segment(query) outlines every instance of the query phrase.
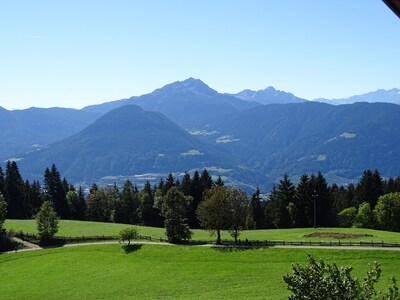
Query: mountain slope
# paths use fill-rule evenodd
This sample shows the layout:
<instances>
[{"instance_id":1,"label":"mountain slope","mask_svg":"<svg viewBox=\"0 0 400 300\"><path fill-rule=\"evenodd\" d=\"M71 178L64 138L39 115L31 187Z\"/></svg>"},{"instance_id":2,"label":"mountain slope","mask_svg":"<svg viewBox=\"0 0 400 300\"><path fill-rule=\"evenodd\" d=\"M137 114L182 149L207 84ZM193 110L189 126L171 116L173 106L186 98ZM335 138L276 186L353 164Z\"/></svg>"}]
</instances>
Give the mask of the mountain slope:
<instances>
[{"instance_id":1,"label":"mountain slope","mask_svg":"<svg viewBox=\"0 0 400 300\"><path fill-rule=\"evenodd\" d=\"M215 119L224 117L225 115L260 105L254 102L244 101L233 96L221 94L211 88L200 80L190 78L180 82L178 81L167 85L148 94L137 97L115 101L94 106L85 107L83 110L89 111L106 112L114 108L129 104L134 104L139 106L145 110L160 112L179 125L185 128L201 128L205 126Z\"/></svg>"},{"instance_id":2,"label":"mountain slope","mask_svg":"<svg viewBox=\"0 0 400 300\"><path fill-rule=\"evenodd\" d=\"M373 169L377 168L385 176L397 176L400 172L400 131L400 106L382 103L360 103L349 105L334 106L321 103L308 102L299 104L268 105L235 114L221 122L213 124L210 129L219 132L215 135L203 137L219 147L222 151L234 153L243 159L243 163L271 178L277 178L286 172L294 176L299 176L305 172L315 172L320 171L329 175L331 180L346 182L360 175L362 171L368 168Z\"/></svg>"},{"instance_id":3,"label":"mountain slope","mask_svg":"<svg viewBox=\"0 0 400 300\"><path fill-rule=\"evenodd\" d=\"M236 94L228 94L230 95L246 101L252 101L257 102L264 105L269 104L275 104L298 103L302 103L308 100L294 96L293 94L282 91L277 90L273 87L270 86L263 90L254 91L247 89L240 92Z\"/></svg>"},{"instance_id":4,"label":"mountain slope","mask_svg":"<svg viewBox=\"0 0 400 300\"><path fill-rule=\"evenodd\" d=\"M24 152L34 151L45 145L65 138L81 130L98 118L98 114L73 109L57 108L31 108L23 110L17 110L9 111L0 107L0 159L5 160L19 153Z\"/></svg>"},{"instance_id":5,"label":"mountain slope","mask_svg":"<svg viewBox=\"0 0 400 300\"><path fill-rule=\"evenodd\" d=\"M61 173L73 182L84 182L88 184L106 177L113 178L120 176L135 176L152 173L182 172L186 170L208 168L222 170L229 173L235 164L208 145L204 144L165 117L161 113L144 111L137 106L129 105L111 111L80 132L62 141L52 144L46 149L27 155L20 163L22 172L29 178L40 178L45 168L53 163L57 165Z\"/></svg>"}]
</instances>

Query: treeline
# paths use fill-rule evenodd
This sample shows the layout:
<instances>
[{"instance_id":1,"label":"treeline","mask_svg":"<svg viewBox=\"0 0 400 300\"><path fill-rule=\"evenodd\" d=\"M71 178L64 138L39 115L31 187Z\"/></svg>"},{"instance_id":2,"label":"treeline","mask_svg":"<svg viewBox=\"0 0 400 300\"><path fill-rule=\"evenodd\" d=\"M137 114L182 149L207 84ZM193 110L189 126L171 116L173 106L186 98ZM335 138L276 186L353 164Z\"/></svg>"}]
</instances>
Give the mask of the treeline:
<instances>
[{"instance_id":1,"label":"treeline","mask_svg":"<svg viewBox=\"0 0 400 300\"><path fill-rule=\"evenodd\" d=\"M321 173L308 175L304 174L297 185L294 185L287 174L284 176L268 195L268 201L262 201L258 189L252 196L253 217L256 228L280 228L303 227L313 227L315 222L317 227L323 227L348 226L357 225L354 222L359 209L368 206L371 212L375 209L381 196L393 193L400 192L400 177L384 180L376 169L373 173L371 170L365 170L357 184L350 183L346 186L339 186L336 184L328 185L326 179ZM355 213L354 218L343 217L343 212L350 208ZM378 221L374 226L376 228L382 228ZM314 220L314 208L316 217ZM395 222L392 218L389 222ZM376 217L371 213L371 216Z\"/></svg>"},{"instance_id":2,"label":"treeline","mask_svg":"<svg viewBox=\"0 0 400 300\"><path fill-rule=\"evenodd\" d=\"M67 219L136 224L159 227L164 227L164 218L161 212L163 199L167 193L172 187L176 187L185 195L190 196L190 202L187 209L187 219L191 228L200 228L199 222L196 217L196 210L198 205L203 199L205 192L215 186L225 185L220 177L214 182L205 168L201 174L196 170L192 176L186 172L180 181L171 174L157 184L153 186L147 181L140 191L130 180L126 180L121 190L116 185L103 187L98 187L95 183L90 187L89 193L86 197L82 187L76 188L62 177L54 164L45 170L42 185L38 180L31 183L22 179L16 161L6 163L5 175L0 165L0 193L4 195L4 199L7 204L7 218L14 219L29 219L35 217L42 204L47 201L52 205L58 216L62 219Z\"/></svg>"},{"instance_id":3,"label":"treeline","mask_svg":"<svg viewBox=\"0 0 400 300\"><path fill-rule=\"evenodd\" d=\"M171 174L153 186L147 181L141 190L128 179L120 190L117 186L98 187L95 183L91 186L86 197L82 187L76 188L61 176L54 164L44 172L43 183L23 181L16 162L7 162L5 173L0 166L0 191L4 196L7 206L7 218L16 219L31 218L35 216L44 201L48 201L61 219L69 219L124 223L161 227L165 225L165 214L162 210L164 201L169 190L173 187L189 199L186 208L185 218L190 228L200 228L200 223L196 214L197 208L205 199L208 191L214 187L225 186L220 176L215 182L205 168L201 173L195 171L192 175L186 172L180 180ZM245 228L251 229L305 227L313 227L315 221L317 227L349 226L367 225L360 221L363 213L371 211L368 216L371 220L367 227L387 229L382 227L375 212L379 197L392 193L400 192L400 177L384 180L376 169L374 172L367 170L362 175L359 182L345 186L329 185L321 173L302 176L296 186L286 174L264 198L258 188L251 197ZM388 230L399 230L395 225Z\"/></svg>"}]
</instances>

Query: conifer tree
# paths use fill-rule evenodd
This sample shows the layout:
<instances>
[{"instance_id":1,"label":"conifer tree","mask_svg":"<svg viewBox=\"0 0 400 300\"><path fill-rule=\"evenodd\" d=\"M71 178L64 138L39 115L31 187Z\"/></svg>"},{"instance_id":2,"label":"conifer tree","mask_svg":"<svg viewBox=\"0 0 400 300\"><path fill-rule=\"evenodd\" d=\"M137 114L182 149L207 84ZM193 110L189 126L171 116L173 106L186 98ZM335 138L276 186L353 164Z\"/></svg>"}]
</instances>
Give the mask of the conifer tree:
<instances>
[{"instance_id":1,"label":"conifer tree","mask_svg":"<svg viewBox=\"0 0 400 300\"><path fill-rule=\"evenodd\" d=\"M203 193L206 189L207 190L211 189L214 184L212 178L207 170L208 169L204 169L200 177L200 183Z\"/></svg>"},{"instance_id":2,"label":"conifer tree","mask_svg":"<svg viewBox=\"0 0 400 300\"><path fill-rule=\"evenodd\" d=\"M1 239L2 228L7 215L7 204L4 197L2 193L0 193L0 237Z\"/></svg>"},{"instance_id":3,"label":"conifer tree","mask_svg":"<svg viewBox=\"0 0 400 300\"><path fill-rule=\"evenodd\" d=\"M57 214L60 218L65 219L69 218L69 209L68 204L66 199L66 195L67 191L64 189L69 186L66 182L66 180L62 181L60 174L56 168L55 164L52 164L51 169L46 168L44 175L44 194L45 200L52 204Z\"/></svg>"},{"instance_id":4,"label":"conifer tree","mask_svg":"<svg viewBox=\"0 0 400 300\"><path fill-rule=\"evenodd\" d=\"M5 179L3 171L1 165L0 167L0 194L1 192L4 196L4 183Z\"/></svg>"},{"instance_id":5,"label":"conifer tree","mask_svg":"<svg viewBox=\"0 0 400 300\"><path fill-rule=\"evenodd\" d=\"M188 204L190 201L190 197L185 195L180 191L178 187L171 187L168 191L164 198L162 209L162 213L164 217L164 222L167 236L169 241L173 243L179 243L190 238L192 234L189 227L187 217L187 212Z\"/></svg>"},{"instance_id":6,"label":"conifer tree","mask_svg":"<svg viewBox=\"0 0 400 300\"><path fill-rule=\"evenodd\" d=\"M331 199L330 198L328 185L326 180L322 173L318 171L317 177L312 173L310 180L313 191L313 197L315 197L316 208L317 220L317 227L327 227L332 226L333 214Z\"/></svg>"},{"instance_id":7,"label":"conifer tree","mask_svg":"<svg viewBox=\"0 0 400 300\"><path fill-rule=\"evenodd\" d=\"M359 182L356 187L355 196L358 205L364 202L370 203L371 209L375 208L378 198L382 195L383 191L383 181L377 169L373 174L370 170L365 170Z\"/></svg>"},{"instance_id":8,"label":"conifer tree","mask_svg":"<svg viewBox=\"0 0 400 300\"><path fill-rule=\"evenodd\" d=\"M313 193L311 185L310 179L307 174L302 175L298 184L296 188L295 199L294 203L297 209L298 213L298 218L297 227L311 227L313 223L313 202L312 193Z\"/></svg>"},{"instance_id":9,"label":"conifer tree","mask_svg":"<svg viewBox=\"0 0 400 300\"><path fill-rule=\"evenodd\" d=\"M224 186L224 183L220 175L219 175L216 181L215 182L215 186Z\"/></svg>"},{"instance_id":10,"label":"conifer tree","mask_svg":"<svg viewBox=\"0 0 400 300\"><path fill-rule=\"evenodd\" d=\"M190 186L190 197L191 195L193 199L191 202L189 206L189 210L188 214L189 224L190 228L197 228L201 227L196 216L196 211L199 204L202 200L203 196L203 190L201 184L200 176L197 170L193 174Z\"/></svg>"},{"instance_id":11,"label":"conifer tree","mask_svg":"<svg viewBox=\"0 0 400 300\"><path fill-rule=\"evenodd\" d=\"M291 219L289 214L288 207L289 203L294 202L295 188L288 175L289 174L285 174L277 186L277 191L276 198L278 207L276 213L275 222L278 228L285 228L289 227L291 223Z\"/></svg>"},{"instance_id":12,"label":"conifer tree","mask_svg":"<svg viewBox=\"0 0 400 300\"><path fill-rule=\"evenodd\" d=\"M259 229L264 228L265 224L264 220L265 218L264 211L261 204L261 200L260 193L261 195L259 188L257 188L255 192L252 194L250 206L251 207L252 219L254 223L254 229Z\"/></svg>"},{"instance_id":13,"label":"conifer tree","mask_svg":"<svg viewBox=\"0 0 400 300\"><path fill-rule=\"evenodd\" d=\"M189 173L187 172L186 171L182 179L182 181L180 186L180 190L186 195L190 195L191 183L191 177Z\"/></svg>"},{"instance_id":14,"label":"conifer tree","mask_svg":"<svg viewBox=\"0 0 400 300\"><path fill-rule=\"evenodd\" d=\"M6 201L8 205L7 209L8 211L8 218L22 219L27 216L26 206L25 208L24 201L25 196L24 193L24 183L21 176L17 165L15 161L11 162L8 160L6 168L6 174L4 182L4 194Z\"/></svg>"}]
</instances>

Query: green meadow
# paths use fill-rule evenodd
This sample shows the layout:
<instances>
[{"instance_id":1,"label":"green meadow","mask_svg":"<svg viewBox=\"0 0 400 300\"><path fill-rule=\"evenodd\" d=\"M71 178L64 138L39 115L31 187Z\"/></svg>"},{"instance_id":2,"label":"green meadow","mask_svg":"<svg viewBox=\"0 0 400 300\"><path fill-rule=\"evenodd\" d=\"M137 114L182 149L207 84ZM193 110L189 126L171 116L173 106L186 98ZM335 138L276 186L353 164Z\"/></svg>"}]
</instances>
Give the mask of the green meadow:
<instances>
[{"instance_id":1,"label":"green meadow","mask_svg":"<svg viewBox=\"0 0 400 300\"><path fill-rule=\"evenodd\" d=\"M126 253L120 245L95 245L91 246L67 247L30 251L0 255L0 289L1 299L215 299L286 299L289 293L281 276L291 272L291 262L306 262L307 252L330 263L336 262L338 266L354 266L354 275L363 276L368 269L368 263L375 261L381 262L383 274L377 288L386 289L389 285L388 279L393 275L400 279L400 251L327 250L323 249L285 249L269 248L245 250L237 250L230 248L214 248L198 246L173 246L151 245L134 246L132 252Z\"/></svg>"},{"instance_id":2,"label":"green meadow","mask_svg":"<svg viewBox=\"0 0 400 300\"><path fill-rule=\"evenodd\" d=\"M293 241L304 240L331 240L328 238L306 238L305 235L317 232L327 232L351 234L364 234L369 236L357 237L351 238L352 241L373 241L396 242L400 243L400 233L367 229L351 228L298 228L294 229L278 229L256 230L246 230L241 232L240 239L259 240L289 240ZM97 236L106 235L110 236L118 234L120 230L132 225L109 223L80 221L66 220L60 220L59 227L58 236ZM36 220L6 220L4 227L9 230L21 231L29 233L37 233ZM165 238L165 230L162 228L158 228L142 226L137 226L138 230L141 235L148 235L157 238ZM211 240L215 239L208 231L194 229L192 238L195 240ZM232 239L228 232L222 232L222 239Z\"/></svg>"}]
</instances>

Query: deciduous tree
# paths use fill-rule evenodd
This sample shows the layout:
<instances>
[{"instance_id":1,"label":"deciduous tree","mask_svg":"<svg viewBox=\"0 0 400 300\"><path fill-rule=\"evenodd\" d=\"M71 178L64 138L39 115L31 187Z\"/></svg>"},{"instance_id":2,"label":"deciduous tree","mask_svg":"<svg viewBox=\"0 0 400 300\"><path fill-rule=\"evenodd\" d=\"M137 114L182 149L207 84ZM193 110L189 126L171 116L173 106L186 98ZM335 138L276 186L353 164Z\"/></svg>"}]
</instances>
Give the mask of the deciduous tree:
<instances>
[{"instance_id":1,"label":"deciduous tree","mask_svg":"<svg viewBox=\"0 0 400 300\"><path fill-rule=\"evenodd\" d=\"M206 192L205 199L199 205L197 209L197 217L201 223L202 227L211 232L217 232L217 244L221 244L221 230L228 229L229 210L229 206L227 202L227 188L223 186L216 186Z\"/></svg>"},{"instance_id":2,"label":"deciduous tree","mask_svg":"<svg viewBox=\"0 0 400 300\"><path fill-rule=\"evenodd\" d=\"M390 193L379 197L377 204L374 210L374 214L379 228L385 230L396 231L400 231L400 193Z\"/></svg>"},{"instance_id":3,"label":"deciduous tree","mask_svg":"<svg viewBox=\"0 0 400 300\"><path fill-rule=\"evenodd\" d=\"M46 244L50 242L53 237L58 231L58 225L59 219L55 211L48 201L45 201L42 205L37 215L36 214L37 228L41 243L42 244Z\"/></svg>"}]
</instances>

